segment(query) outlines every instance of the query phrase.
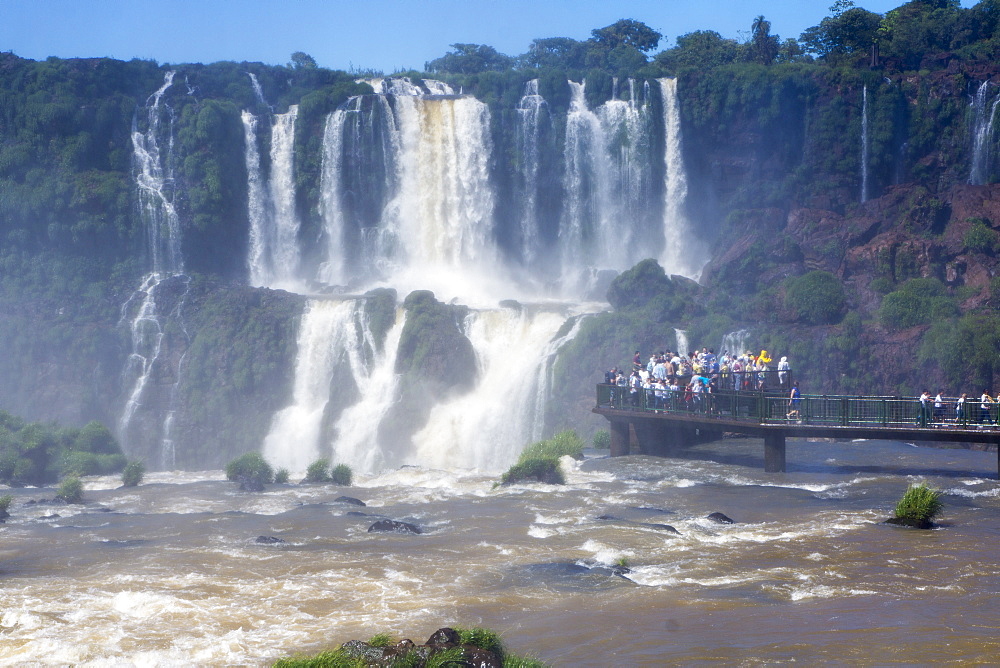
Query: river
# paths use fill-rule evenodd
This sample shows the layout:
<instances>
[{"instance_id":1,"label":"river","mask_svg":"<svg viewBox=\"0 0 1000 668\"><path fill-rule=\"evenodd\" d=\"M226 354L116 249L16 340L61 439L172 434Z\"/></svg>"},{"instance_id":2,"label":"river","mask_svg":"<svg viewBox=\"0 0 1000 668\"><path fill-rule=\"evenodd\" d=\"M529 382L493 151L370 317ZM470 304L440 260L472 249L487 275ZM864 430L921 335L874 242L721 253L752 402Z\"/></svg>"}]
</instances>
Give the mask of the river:
<instances>
[{"instance_id":1,"label":"river","mask_svg":"<svg viewBox=\"0 0 1000 668\"><path fill-rule=\"evenodd\" d=\"M1000 489L996 454L880 441L841 443L788 440L788 473L764 473L760 440L734 439L692 447L682 458L609 457L591 450L583 462L566 461L567 486L525 485L494 489L495 476L411 467L359 477L350 489L318 485L273 485L261 494L241 493L220 471L151 473L138 488L119 488L117 478L88 478L83 506L26 504L55 495L53 489L13 489L12 517L0 529L0 661L4 665L266 665L282 655L317 651L383 631L420 642L441 625L484 626L501 632L511 650L561 666L652 666L670 663L755 665L789 661L868 664L993 663L1000 654L1000 566L995 555L1000 531ZM921 480L944 491L940 528L920 531L881 525L908 484ZM368 534L369 524L382 517L410 521L425 529L422 535ZM624 556L632 571L622 578L609 566ZM729 526L705 519L718 510L737 521ZM342 494L362 499L366 508L333 501ZM257 544L258 535L279 537L284 543Z\"/></svg>"}]
</instances>

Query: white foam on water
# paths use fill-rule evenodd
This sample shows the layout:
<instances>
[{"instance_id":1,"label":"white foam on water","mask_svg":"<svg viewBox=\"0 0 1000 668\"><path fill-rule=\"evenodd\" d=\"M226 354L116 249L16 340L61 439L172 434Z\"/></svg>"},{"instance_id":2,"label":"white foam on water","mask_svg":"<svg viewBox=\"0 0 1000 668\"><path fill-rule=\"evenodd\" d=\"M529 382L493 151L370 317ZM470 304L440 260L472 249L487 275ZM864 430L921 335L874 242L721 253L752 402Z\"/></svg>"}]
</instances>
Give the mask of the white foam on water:
<instances>
[{"instance_id":1,"label":"white foam on water","mask_svg":"<svg viewBox=\"0 0 1000 668\"><path fill-rule=\"evenodd\" d=\"M533 538L545 539L557 535L562 532L555 529L544 528L533 524L528 528L527 535Z\"/></svg>"},{"instance_id":2,"label":"white foam on water","mask_svg":"<svg viewBox=\"0 0 1000 668\"><path fill-rule=\"evenodd\" d=\"M874 596L879 595L878 591L863 589L856 589L841 587L837 587L826 585L810 585L801 587L791 587L785 592L791 602L817 598L821 599L836 598L842 598L850 596Z\"/></svg>"},{"instance_id":3,"label":"white foam on water","mask_svg":"<svg viewBox=\"0 0 1000 668\"><path fill-rule=\"evenodd\" d=\"M587 539L580 548L582 551L591 553L594 560L601 564L611 565L620 559L626 557L635 557L634 552L617 548L593 539Z\"/></svg>"}]
</instances>

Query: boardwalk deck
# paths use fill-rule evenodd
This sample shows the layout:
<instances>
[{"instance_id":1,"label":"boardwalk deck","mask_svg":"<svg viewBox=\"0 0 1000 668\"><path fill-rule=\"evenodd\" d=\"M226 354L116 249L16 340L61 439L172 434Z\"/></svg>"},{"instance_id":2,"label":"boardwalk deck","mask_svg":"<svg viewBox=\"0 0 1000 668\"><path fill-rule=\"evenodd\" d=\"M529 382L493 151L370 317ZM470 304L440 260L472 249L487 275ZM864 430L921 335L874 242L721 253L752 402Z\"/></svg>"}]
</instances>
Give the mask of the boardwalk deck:
<instances>
[{"instance_id":1,"label":"boardwalk deck","mask_svg":"<svg viewBox=\"0 0 1000 668\"><path fill-rule=\"evenodd\" d=\"M664 456L694 442L720 438L725 431L764 439L765 471L782 472L786 471L785 438L790 437L883 440L1000 444L1000 434L995 406L991 412L980 413L978 403L967 414L948 420L921 406L919 400L891 397L803 396L797 414L789 418L789 399L783 394L735 391L703 396L700 402L647 399L644 392L630 396L626 389L605 385L597 385L597 405L592 411L610 420L613 456L627 454L634 449L645 454ZM997 447L998 475L1000 480L1000 447Z\"/></svg>"}]
</instances>

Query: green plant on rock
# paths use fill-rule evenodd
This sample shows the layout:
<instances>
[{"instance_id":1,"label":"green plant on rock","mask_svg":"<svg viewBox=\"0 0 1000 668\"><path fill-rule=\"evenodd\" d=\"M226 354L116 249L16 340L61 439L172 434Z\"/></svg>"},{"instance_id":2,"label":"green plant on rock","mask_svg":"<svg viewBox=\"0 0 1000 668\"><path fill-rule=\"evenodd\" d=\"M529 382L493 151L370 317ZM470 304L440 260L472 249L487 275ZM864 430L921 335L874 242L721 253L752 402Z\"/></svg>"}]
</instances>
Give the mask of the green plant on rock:
<instances>
[{"instance_id":1,"label":"green plant on rock","mask_svg":"<svg viewBox=\"0 0 1000 668\"><path fill-rule=\"evenodd\" d=\"M387 633L376 633L368 642L368 644L373 647L382 648L389 647L392 643L392 636Z\"/></svg>"},{"instance_id":2,"label":"green plant on rock","mask_svg":"<svg viewBox=\"0 0 1000 668\"><path fill-rule=\"evenodd\" d=\"M583 453L584 441L572 430L565 430L556 434L552 438L534 443L526 447L522 452L519 459L520 462L537 458L557 458L568 455L576 459L583 459Z\"/></svg>"},{"instance_id":3,"label":"green plant on rock","mask_svg":"<svg viewBox=\"0 0 1000 668\"><path fill-rule=\"evenodd\" d=\"M329 475L330 464L329 460L325 458L321 458L311 463L308 467L304 482L313 483L324 483L330 481L330 473Z\"/></svg>"},{"instance_id":4,"label":"green plant on rock","mask_svg":"<svg viewBox=\"0 0 1000 668\"><path fill-rule=\"evenodd\" d=\"M289 482L290 473L287 468L279 468L275 473L274 482L277 484L285 484Z\"/></svg>"},{"instance_id":5,"label":"green plant on rock","mask_svg":"<svg viewBox=\"0 0 1000 668\"><path fill-rule=\"evenodd\" d=\"M922 483L910 486L896 505L894 511L895 518L907 524L918 526L927 526L940 512L943 506L940 490L931 489Z\"/></svg>"},{"instance_id":6,"label":"green plant on rock","mask_svg":"<svg viewBox=\"0 0 1000 668\"><path fill-rule=\"evenodd\" d=\"M0 497L0 520L4 519L9 516L8 510L13 500L13 496L9 494Z\"/></svg>"},{"instance_id":7,"label":"green plant on rock","mask_svg":"<svg viewBox=\"0 0 1000 668\"><path fill-rule=\"evenodd\" d=\"M507 485L527 481L535 481L550 484L565 484L565 477L561 469L558 458L553 457L537 457L526 459L519 462L506 471L501 477L500 484Z\"/></svg>"},{"instance_id":8,"label":"green plant on rock","mask_svg":"<svg viewBox=\"0 0 1000 668\"><path fill-rule=\"evenodd\" d=\"M993 255L1000 246L1000 233L987 226L984 221L980 219L975 219L963 237L964 246L970 251L982 253L988 255Z\"/></svg>"},{"instance_id":9,"label":"green plant on rock","mask_svg":"<svg viewBox=\"0 0 1000 668\"><path fill-rule=\"evenodd\" d=\"M491 652L503 661L506 655L506 648L499 634L491 630L479 627L475 627L470 629L456 628L461 643L474 646L487 651Z\"/></svg>"},{"instance_id":10,"label":"green plant on rock","mask_svg":"<svg viewBox=\"0 0 1000 668\"><path fill-rule=\"evenodd\" d=\"M145 464L139 460L131 460L126 465L122 473L121 478L123 486L128 487L134 487L140 485L143 479L145 472Z\"/></svg>"},{"instance_id":11,"label":"green plant on rock","mask_svg":"<svg viewBox=\"0 0 1000 668\"><path fill-rule=\"evenodd\" d=\"M228 463L225 470L228 481L240 482L240 489L244 491L263 491L264 485L272 483L274 478L274 473L271 466L260 453L252 452L240 456Z\"/></svg>"},{"instance_id":12,"label":"green plant on rock","mask_svg":"<svg viewBox=\"0 0 1000 668\"><path fill-rule=\"evenodd\" d=\"M611 445L611 436L609 430L599 430L593 434L592 444L594 448L603 450L610 449Z\"/></svg>"},{"instance_id":13,"label":"green plant on rock","mask_svg":"<svg viewBox=\"0 0 1000 668\"><path fill-rule=\"evenodd\" d=\"M342 486L349 486L352 484L353 474L351 468L345 464L338 464L332 468L330 475L330 481L334 484Z\"/></svg>"},{"instance_id":14,"label":"green plant on rock","mask_svg":"<svg viewBox=\"0 0 1000 668\"><path fill-rule=\"evenodd\" d=\"M79 477L74 475L70 475L63 479L58 488L56 497L69 504L78 504L83 503L83 484Z\"/></svg>"}]
</instances>

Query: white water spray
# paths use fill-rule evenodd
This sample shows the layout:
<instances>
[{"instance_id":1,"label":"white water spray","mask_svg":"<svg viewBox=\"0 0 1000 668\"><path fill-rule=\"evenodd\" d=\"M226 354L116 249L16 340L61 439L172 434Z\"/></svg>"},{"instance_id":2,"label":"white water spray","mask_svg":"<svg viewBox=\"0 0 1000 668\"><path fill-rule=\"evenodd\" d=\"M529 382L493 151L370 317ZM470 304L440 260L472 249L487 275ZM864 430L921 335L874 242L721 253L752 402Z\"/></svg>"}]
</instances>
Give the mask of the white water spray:
<instances>
[{"instance_id":1,"label":"white water spray","mask_svg":"<svg viewBox=\"0 0 1000 668\"><path fill-rule=\"evenodd\" d=\"M414 437L416 450L408 461L429 467L450 468L468 468L492 472L502 470L513 463L524 446L541 435L544 416L541 409L549 395L548 364L560 346L571 338L570 334L554 341L555 335L566 319L563 314L542 311L534 313L525 308L470 312L465 324L466 333L476 353L478 370L478 383L470 392L434 407L426 425Z\"/></svg>"},{"instance_id":2,"label":"white water spray","mask_svg":"<svg viewBox=\"0 0 1000 668\"><path fill-rule=\"evenodd\" d=\"M538 197L540 161L540 149L539 144L541 124L548 111L547 103L538 91L538 79L532 79L525 84L524 94L518 104L518 150L520 158L520 174L523 188L522 192L520 220L521 246L521 260L528 266L533 266L540 250L539 245Z\"/></svg>"}]
</instances>

